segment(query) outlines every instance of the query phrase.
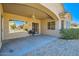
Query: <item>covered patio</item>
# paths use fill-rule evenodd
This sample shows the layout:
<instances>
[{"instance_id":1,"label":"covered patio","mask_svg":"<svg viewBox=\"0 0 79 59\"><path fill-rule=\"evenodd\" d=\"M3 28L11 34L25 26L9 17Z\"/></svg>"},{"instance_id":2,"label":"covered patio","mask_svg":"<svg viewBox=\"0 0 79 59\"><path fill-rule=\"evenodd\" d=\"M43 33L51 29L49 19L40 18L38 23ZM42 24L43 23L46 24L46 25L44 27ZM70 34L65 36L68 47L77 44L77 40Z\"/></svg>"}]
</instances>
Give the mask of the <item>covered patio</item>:
<instances>
[{"instance_id":1,"label":"covered patio","mask_svg":"<svg viewBox=\"0 0 79 59\"><path fill-rule=\"evenodd\" d=\"M1 36L0 42L0 46L1 50L0 51L0 55L7 56L14 56L31 55L62 55L60 54L64 55L76 55L76 52L78 52L78 51L77 47L76 48L77 51L72 51L74 48L70 45L75 46L74 47L77 46L77 43L75 40L74 43L73 45L69 43L73 43L72 41L63 40L58 38L59 36L60 38L60 32L59 34L61 27L66 28L66 21L69 21L66 19L62 19L64 18L60 17L60 14L64 13L64 9L62 4L39 4L41 3L35 4L16 4L18 3L13 4L3 3L5 4L0 4L1 8L2 11L0 12L2 13L1 16L0 23L1 21L1 28L0 33L1 31L0 38ZM29 33L30 35L29 31L33 31L35 35L36 36L30 36ZM67 48L67 50L64 54L64 51L66 50ZM64 22L61 21L64 20ZM51 8L52 6L52 10ZM79 55L78 53L77 55Z\"/></svg>"},{"instance_id":2,"label":"covered patio","mask_svg":"<svg viewBox=\"0 0 79 59\"><path fill-rule=\"evenodd\" d=\"M29 52L41 47L48 44L49 43L57 39L51 36L43 35L36 35L38 36L25 37L14 39L8 40L4 40L3 42L2 49L0 51L0 55L5 55L3 56L8 55L6 56L13 55L11 56L16 55L24 55L29 53Z\"/></svg>"}]
</instances>

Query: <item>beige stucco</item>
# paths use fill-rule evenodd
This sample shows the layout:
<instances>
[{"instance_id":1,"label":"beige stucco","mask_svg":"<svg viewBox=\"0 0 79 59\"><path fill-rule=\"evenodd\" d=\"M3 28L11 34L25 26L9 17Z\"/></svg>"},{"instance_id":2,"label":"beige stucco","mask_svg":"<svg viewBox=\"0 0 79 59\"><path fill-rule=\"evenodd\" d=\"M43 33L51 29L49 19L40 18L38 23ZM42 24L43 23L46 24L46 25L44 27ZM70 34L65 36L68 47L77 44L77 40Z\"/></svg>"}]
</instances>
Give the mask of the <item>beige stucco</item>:
<instances>
[{"instance_id":1,"label":"beige stucco","mask_svg":"<svg viewBox=\"0 0 79 59\"><path fill-rule=\"evenodd\" d=\"M4 40L17 38L29 36L28 32L19 32L13 33L9 33L9 25L8 21L11 19L14 19L26 21L28 22L28 30L31 30L32 28L32 22L39 23L39 33L40 35L40 30L41 26L40 28L41 24L39 19L33 20L31 19L33 18L30 18L26 17L13 14L9 13L4 13L4 19L5 17L4 26L4 34L5 32L4 36Z\"/></svg>"},{"instance_id":2,"label":"beige stucco","mask_svg":"<svg viewBox=\"0 0 79 59\"><path fill-rule=\"evenodd\" d=\"M30 17L31 18L33 14L34 14L36 18L41 19L49 18L48 14L40 10L38 10L38 9L31 6L20 4L14 4L16 3L12 4L6 3L8 4L3 4L4 12L12 13L15 14L27 17ZM37 4L36 3L36 5L37 5Z\"/></svg>"},{"instance_id":3,"label":"beige stucco","mask_svg":"<svg viewBox=\"0 0 79 59\"><path fill-rule=\"evenodd\" d=\"M3 23L1 23L3 20L1 21L1 16L3 12L2 5L0 4L0 49L2 45L2 41L1 41L3 39L3 32L1 31L2 28L1 27ZM1 35L2 34L2 35ZM1 37L2 36L2 37Z\"/></svg>"},{"instance_id":4,"label":"beige stucco","mask_svg":"<svg viewBox=\"0 0 79 59\"><path fill-rule=\"evenodd\" d=\"M0 5L0 49L1 47L1 3Z\"/></svg>"},{"instance_id":5,"label":"beige stucco","mask_svg":"<svg viewBox=\"0 0 79 59\"><path fill-rule=\"evenodd\" d=\"M60 18L59 14L64 13L64 8L63 4L59 3L41 3L41 5L45 6L47 8L51 11L57 16L58 20L56 21L58 25L59 26L57 26L60 31L61 27L61 22L62 18ZM65 28L65 24L64 22L64 26ZM65 20L64 18L63 20Z\"/></svg>"},{"instance_id":6,"label":"beige stucco","mask_svg":"<svg viewBox=\"0 0 79 59\"><path fill-rule=\"evenodd\" d=\"M64 12L66 13L61 13L61 17L60 17L62 22L63 19L64 23L64 27L65 29L70 28L71 23L72 19L72 17L70 13ZM69 26L68 24L69 22Z\"/></svg>"},{"instance_id":7,"label":"beige stucco","mask_svg":"<svg viewBox=\"0 0 79 59\"><path fill-rule=\"evenodd\" d=\"M5 6L3 6L4 12L3 17L4 15L4 26L3 24L4 30L4 39L3 40L11 39L23 37L29 36L28 32L21 32L13 33L9 33L9 25L8 20L11 19L15 19L19 20L28 21L30 25L28 25L28 28L29 30L32 29L32 22L39 23L39 34L42 34L55 36L59 37L60 36L59 31L61 28L61 21L64 20L65 21L64 24L64 28L66 28L66 23L67 19L65 17L65 19L60 17L59 15L60 13L64 13L64 11L63 4L57 3L36 3L38 4L33 3L33 4L30 3L26 4L28 3L22 4L19 3L19 6L17 3L15 6L14 4L10 5L8 3L7 7L6 4L2 4ZM48 30L48 26L47 25L49 24L46 24L50 21L55 21L55 30ZM37 13L36 20L33 20L32 17L34 11L36 16ZM29 9L33 8L32 9L32 10ZM43 17L44 15L44 19ZM18 5L18 8L17 6ZM12 6L14 7L11 7Z\"/></svg>"},{"instance_id":8,"label":"beige stucco","mask_svg":"<svg viewBox=\"0 0 79 59\"><path fill-rule=\"evenodd\" d=\"M40 3L26 3L23 5L27 5L33 7L46 13L52 18L56 20L59 18L54 14L54 10L53 13L51 10L46 7L48 6L45 6ZM58 5L57 7L59 7ZM43 2L43 4L44 4L44 3ZM49 2L49 4L50 4L50 3ZM52 7L52 6L51 5L51 7Z\"/></svg>"},{"instance_id":9,"label":"beige stucco","mask_svg":"<svg viewBox=\"0 0 79 59\"><path fill-rule=\"evenodd\" d=\"M63 4L59 3L42 3L40 4L44 6L53 12L58 18L59 19L60 19L59 14L63 12L64 12Z\"/></svg>"},{"instance_id":10,"label":"beige stucco","mask_svg":"<svg viewBox=\"0 0 79 59\"><path fill-rule=\"evenodd\" d=\"M64 28L69 28L67 24L68 21L70 24L71 18L71 14L70 13L66 13L64 12L64 8L63 4L58 3L52 4L54 3L42 3L40 4L44 6L53 12L58 18L58 20L53 19L49 20L51 19L46 19L41 21L41 26L42 24L41 29L42 34L45 34L59 37L60 36L59 32L61 28L61 21L64 20ZM56 22L55 26L55 30L48 30L47 25L49 24L46 24L50 21L52 21L55 20L55 24ZM62 18L58 15L61 14L63 13L66 14L62 16L65 18Z\"/></svg>"},{"instance_id":11,"label":"beige stucco","mask_svg":"<svg viewBox=\"0 0 79 59\"><path fill-rule=\"evenodd\" d=\"M58 23L60 22L52 19L43 19L45 20L41 20L41 33L45 35L50 35L59 37L59 28L58 25L59 27ZM48 22L52 22L50 21L55 21L55 30L48 30Z\"/></svg>"}]
</instances>

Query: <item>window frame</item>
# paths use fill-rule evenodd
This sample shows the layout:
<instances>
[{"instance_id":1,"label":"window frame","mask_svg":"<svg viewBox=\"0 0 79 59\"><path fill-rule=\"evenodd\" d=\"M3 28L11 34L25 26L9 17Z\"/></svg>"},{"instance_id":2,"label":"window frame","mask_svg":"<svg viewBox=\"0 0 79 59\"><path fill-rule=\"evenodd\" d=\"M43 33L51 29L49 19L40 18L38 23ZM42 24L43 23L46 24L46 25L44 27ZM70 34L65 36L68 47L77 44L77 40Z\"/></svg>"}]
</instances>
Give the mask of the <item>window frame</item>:
<instances>
[{"instance_id":1,"label":"window frame","mask_svg":"<svg viewBox=\"0 0 79 59\"><path fill-rule=\"evenodd\" d=\"M51 21L49 22L48 23L48 30L55 30L55 25L56 25L55 21Z\"/></svg>"},{"instance_id":2,"label":"window frame","mask_svg":"<svg viewBox=\"0 0 79 59\"><path fill-rule=\"evenodd\" d=\"M24 23L27 24L27 21L23 21L23 20L17 20L17 19L9 19L9 21L8 22L9 24L8 24L10 26L10 21L14 21L15 22L18 21L19 22L24 22L23 24L19 24L19 26L24 25ZM15 29L13 30L13 32L10 32L11 29L9 28L9 33L19 33L19 32L26 32L26 30L24 28L23 31L21 31L22 29L18 29L18 31L15 31ZM16 23L15 23L16 24ZM17 26L17 25L16 26Z\"/></svg>"}]
</instances>

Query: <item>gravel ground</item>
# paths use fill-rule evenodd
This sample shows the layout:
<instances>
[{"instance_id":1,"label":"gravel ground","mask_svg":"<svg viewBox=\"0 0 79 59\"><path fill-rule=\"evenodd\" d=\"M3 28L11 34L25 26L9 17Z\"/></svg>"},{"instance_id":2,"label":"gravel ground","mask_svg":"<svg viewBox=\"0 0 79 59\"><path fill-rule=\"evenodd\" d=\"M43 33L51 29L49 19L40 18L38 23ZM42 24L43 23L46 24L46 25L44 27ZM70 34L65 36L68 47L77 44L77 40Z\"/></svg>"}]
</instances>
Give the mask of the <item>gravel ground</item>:
<instances>
[{"instance_id":1,"label":"gravel ground","mask_svg":"<svg viewBox=\"0 0 79 59\"><path fill-rule=\"evenodd\" d=\"M0 53L1 57L2 55L5 56L19 56L23 55L30 56L79 56L79 40L67 40L59 39L55 37L43 35L39 35L41 36L28 37L11 40L5 41L3 43L2 50L1 48Z\"/></svg>"}]
</instances>

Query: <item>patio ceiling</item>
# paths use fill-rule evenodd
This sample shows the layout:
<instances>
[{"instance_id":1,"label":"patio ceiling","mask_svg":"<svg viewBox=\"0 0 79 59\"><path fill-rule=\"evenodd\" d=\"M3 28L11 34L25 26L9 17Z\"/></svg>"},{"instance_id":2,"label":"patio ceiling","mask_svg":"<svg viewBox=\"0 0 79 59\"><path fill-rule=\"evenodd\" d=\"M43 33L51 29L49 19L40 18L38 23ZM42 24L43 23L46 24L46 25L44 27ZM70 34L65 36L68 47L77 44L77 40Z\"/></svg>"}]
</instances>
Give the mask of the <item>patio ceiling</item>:
<instances>
[{"instance_id":1,"label":"patio ceiling","mask_svg":"<svg viewBox=\"0 0 79 59\"><path fill-rule=\"evenodd\" d=\"M34 16L35 14L36 18L41 19L51 18L48 14L40 10L27 5L19 4L13 4L5 3L7 4L3 4L3 8L4 12L12 13L15 14L27 17L32 17L32 16L34 12Z\"/></svg>"},{"instance_id":2,"label":"patio ceiling","mask_svg":"<svg viewBox=\"0 0 79 59\"><path fill-rule=\"evenodd\" d=\"M57 16L54 11L53 11L48 8L46 7L48 6L45 6L40 3L22 3L22 4L30 6L42 11L48 14L52 20L56 20L60 19L58 14ZM21 4L21 3L20 2L20 4ZM51 8L52 8L52 7L51 6Z\"/></svg>"}]
</instances>

